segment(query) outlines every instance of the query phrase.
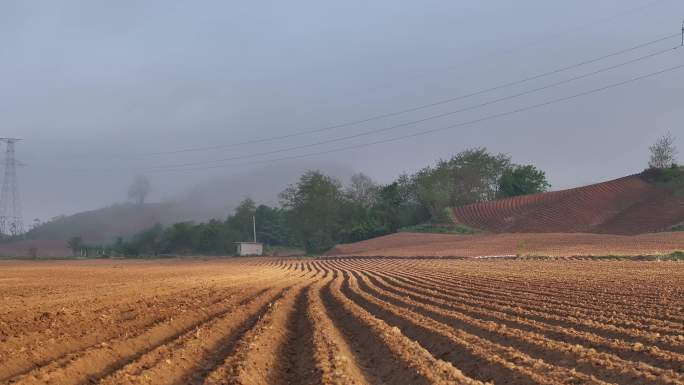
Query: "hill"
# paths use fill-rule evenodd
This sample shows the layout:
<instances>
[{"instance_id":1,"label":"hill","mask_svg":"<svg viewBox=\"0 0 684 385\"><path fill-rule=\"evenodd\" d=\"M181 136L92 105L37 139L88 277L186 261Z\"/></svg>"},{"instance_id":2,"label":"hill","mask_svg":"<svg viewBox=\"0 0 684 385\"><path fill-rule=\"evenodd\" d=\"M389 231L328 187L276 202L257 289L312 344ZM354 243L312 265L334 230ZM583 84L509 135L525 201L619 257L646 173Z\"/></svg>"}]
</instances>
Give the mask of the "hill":
<instances>
[{"instance_id":1,"label":"hill","mask_svg":"<svg viewBox=\"0 0 684 385\"><path fill-rule=\"evenodd\" d=\"M68 216L60 216L33 229L25 234L25 239L30 240L53 241L63 241L74 236L81 236L85 242L96 243L109 242L118 236L126 236L134 234L150 227L157 223L168 224L187 217L180 207L171 203L153 203L140 205L125 203L87 211Z\"/></svg>"},{"instance_id":2,"label":"hill","mask_svg":"<svg viewBox=\"0 0 684 385\"><path fill-rule=\"evenodd\" d=\"M454 222L493 233L570 233L637 234L661 231L666 231L684 222L684 196L670 183L657 183L649 179L647 174L642 173L588 186L564 190L510 198L458 207L452 210Z\"/></svg>"},{"instance_id":3,"label":"hill","mask_svg":"<svg viewBox=\"0 0 684 385\"><path fill-rule=\"evenodd\" d=\"M555 256L567 257L572 256L639 255L667 254L684 249L684 232L631 235L620 235L573 233L520 233L464 235L417 233L402 232L355 243L338 245L326 254L333 256L360 256L373 257L377 256L398 257L468 257L524 255Z\"/></svg>"}]
</instances>

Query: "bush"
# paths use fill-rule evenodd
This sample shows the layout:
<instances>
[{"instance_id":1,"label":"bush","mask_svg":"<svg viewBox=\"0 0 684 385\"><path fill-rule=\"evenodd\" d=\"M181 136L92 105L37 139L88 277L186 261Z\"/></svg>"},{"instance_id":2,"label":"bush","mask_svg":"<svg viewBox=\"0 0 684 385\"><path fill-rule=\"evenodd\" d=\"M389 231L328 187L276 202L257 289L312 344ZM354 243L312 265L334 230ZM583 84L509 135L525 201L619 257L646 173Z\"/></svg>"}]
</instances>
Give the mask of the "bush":
<instances>
[{"instance_id":1,"label":"bush","mask_svg":"<svg viewBox=\"0 0 684 385\"><path fill-rule=\"evenodd\" d=\"M399 232L433 233L442 234L457 234L468 235L480 233L481 231L477 229L461 224L450 225L432 224L418 224L420 225L409 226L399 229Z\"/></svg>"},{"instance_id":2,"label":"bush","mask_svg":"<svg viewBox=\"0 0 684 385\"><path fill-rule=\"evenodd\" d=\"M658 168L650 168L646 170L642 173L642 177L646 180L653 183L670 183L679 181L684 179L684 168L674 163L671 167L662 169Z\"/></svg>"},{"instance_id":3,"label":"bush","mask_svg":"<svg viewBox=\"0 0 684 385\"><path fill-rule=\"evenodd\" d=\"M357 242L389 234L391 231L386 227L382 226L378 226L374 224L370 223L363 223L355 225L350 229L342 232L341 237L344 243L350 243Z\"/></svg>"},{"instance_id":4,"label":"bush","mask_svg":"<svg viewBox=\"0 0 684 385\"><path fill-rule=\"evenodd\" d=\"M664 258L663 259L663 260L680 261L684 261L684 251L676 251L672 253Z\"/></svg>"}]
</instances>

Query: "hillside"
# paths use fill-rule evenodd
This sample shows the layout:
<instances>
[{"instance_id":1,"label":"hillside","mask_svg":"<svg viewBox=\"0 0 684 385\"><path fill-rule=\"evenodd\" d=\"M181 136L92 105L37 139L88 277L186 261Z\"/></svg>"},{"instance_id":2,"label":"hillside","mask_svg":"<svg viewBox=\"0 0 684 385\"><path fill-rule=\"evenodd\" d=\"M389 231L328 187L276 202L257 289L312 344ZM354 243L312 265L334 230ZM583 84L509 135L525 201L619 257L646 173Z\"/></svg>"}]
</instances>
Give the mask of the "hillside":
<instances>
[{"instance_id":1,"label":"hillside","mask_svg":"<svg viewBox=\"0 0 684 385\"><path fill-rule=\"evenodd\" d=\"M150 227L157 223L167 224L181 219L183 215L179 208L172 204L166 203L154 203L141 205L131 204L119 204L95 210L87 211L68 216L58 217L49 222L43 224L28 232L24 237L29 240L56 241L63 241L73 236L80 236L87 242L95 243L108 242L119 236L128 236Z\"/></svg>"},{"instance_id":2,"label":"hillside","mask_svg":"<svg viewBox=\"0 0 684 385\"><path fill-rule=\"evenodd\" d=\"M510 198L464 206L453 209L453 222L495 233L572 233L635 234L664 231L682 223L684 219L684 197L669 186L651 182L642 173L605 182L577 188Z\"/></svg>"},{"instance_id":3,"label":"hillside","mask_svg":"<svg viewBox=\"0 0 684 385\"><path fill-rule=\"evenodd\" d=\"M417 233L402 232L355 243L338 245L326 254L333 256L440 257L470 257L528 255L557 256L567 257L572 256L607 255L640 255L665 254L684 249L684 232L646 234L636 235L620 235L573 233L525 233L464 235Z\"/></svg>"},{"instance_id":4,"label":"hillside","mask_svg":"<svg viewBox=\"0 0 684 385\"><path fill-rule=\"evenodd\" d=\"M150 203L141 205L126 203L83 212L68 216L61 216L40 225L26 233L23 240L0 243L0 256L26 256L32 248L36 248L42 257L50 257L67 256L72 254L66 244L68 239L75 236L80 236L86 244L97 244L113 242L118 237L127 237L140 232L153 226L158 223L169 224L179 221L196 219L197 211L191 211L185 206L174 203Z\"/></svg>"}]
</instances>

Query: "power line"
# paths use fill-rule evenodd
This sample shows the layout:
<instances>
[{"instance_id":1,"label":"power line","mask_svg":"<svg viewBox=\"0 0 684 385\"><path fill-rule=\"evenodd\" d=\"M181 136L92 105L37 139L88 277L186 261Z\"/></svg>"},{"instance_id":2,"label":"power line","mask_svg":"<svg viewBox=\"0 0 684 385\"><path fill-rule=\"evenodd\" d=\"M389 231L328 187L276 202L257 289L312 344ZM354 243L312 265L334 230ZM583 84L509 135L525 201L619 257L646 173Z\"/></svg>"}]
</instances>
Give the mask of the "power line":
<instances>
[{"instance_id":1,"label":"power line","mask_svg":"<svg viewBox=\"0 0 684 385\"><path fill-rule=\"evenodd\" d=\"M667 1L661 0L655 0L636 7L624 10L609 16L604 17L589 21L579 25L565 29L566 30L555 33L546 35L529 43L517 45L506 51L512 52L524 48L532 47L549 40L555 39L571 32L578 31L591 26L605 23L616 19L622 16L646 9Z\"/></svg>"},{"instance_id":2,"label":"power line","mask_svg":"<svg viewBox=\"0 0 684 385\"><path fill-rule=\"evenodd\" d=\"M634 77L623 81L564 97L500 113L495 114L472 120L451 125L417 132L388 139L380 140L342 147L324 151L311 153L278 158L211 166L204 167L155 170L159 172L198 171L203 170L245 165L251 165L257 163L269 163L321 155L361 148L407 139L442 131L457 128L516 114L575 99L615 88L642 80L678 70L684 69L684 64L676 66Z\"/></svg>"},{"instance_id":3,"label":"power line","mask_svg":"<svg viewBox=\"0 0 684 385\"><path fill-rule=\"evenodd\" d=\"M226 144L198 147L192 147L183 149L146 153L139 156L152 156L178 154L182 153L222 149L245 145L262 143L292 138L310 134L328 131L341 128L349 127L397 116L446 104L484 94L490 92L518 85L573 69L633 51L674 38L679 37L678 33L661 37L653 40L597 57L524 78L483 89L478 90L465 94L440 100L433 102L391 112L370 116L365 118L328 126L304 130L288 134L274 136Z\"/></svg>"},{"instance_id":4,"label":"power line","mask_svg":"<svg viewBox=\"0 0 684 385\"><path fill-rule=\"evenodd\" d=\"M545 102L532 105L455 124L421 131L415 133L382 140L346 146L324 151L290 156L285 157L209 166L189 168L173 168L149 170L151 172L170 172L197 171L237 166L276 162L303 158L333 153L403 140L433 133L475 124L482 122L516 114L567 101L615 88L649 78L682 69L684 68L684 64L683 64L638 76L622 81L568 96L550 100ZM106 169L99 172L144 171L140 169ZM82 169L52 169L55 170L66 171L87 172L92 170Z\"/></svg>"},{"instance_id":5,"label":"power line","mask_svg":"<svg viewBox=\"0 0 684 385\"><path fill-rule=\"evenodd\" d=\"M224 162L235 160L258 157L318 146L371 135L399 128L413 125L480 108L552 88L578 80L616 69L631 64L671 52L681 47L676 46L670 48L635 58L625 62L610 66L594 71L540 87L515 94L487 101L482 103L451 111L391 126L370 130L364 132L311 143L287 147L279 149L220 159L209 160L149 167L148 169L161 169L194 166Z\"/></svg>"}]
</instances>

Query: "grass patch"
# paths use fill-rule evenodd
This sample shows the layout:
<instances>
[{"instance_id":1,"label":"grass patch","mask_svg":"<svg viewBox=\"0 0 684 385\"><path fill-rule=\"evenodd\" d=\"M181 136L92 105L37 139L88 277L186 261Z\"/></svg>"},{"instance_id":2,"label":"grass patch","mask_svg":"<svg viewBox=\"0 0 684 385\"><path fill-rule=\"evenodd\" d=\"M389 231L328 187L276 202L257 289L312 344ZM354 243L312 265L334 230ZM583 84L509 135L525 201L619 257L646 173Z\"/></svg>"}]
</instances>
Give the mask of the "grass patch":
<instances>
[{"instance_id":1,"label":"grass patch","mask_svg":"<svg viewBox=\"0 0 684 385\"><path fill-rule=\"evenodd\" d=\"M411 226L401 228L397 231L402 232L430 233L443 234L457 234L468 235L481 233L481 231L477 229L461 224L448 224L450 225L442 224L421 224L417 225Z\"/></svg>"},{"instance_id":2,"label":"grass patch","mask_svg":"<svg viewBox=\"0 0 684 385\"><path fill-rule=\"evenodd\" d=\"M641 174L646 181L656 184L661 187L671 190L675 196L684 196L684 167L676 165L672 167L664 169L650 169L646 170Z\"/></svg>"},{"instance_id":3,"label":"grass patch","mask_svg":"<svg viewBox=\"0 0 684 385\"><path fill-rule=\"evenodd\" d=\"M676 251L659 259L659 260L670 261L684 261L684 251Z\"/></svg>"},{"instance_id":4,"label":"grass patch","mask_svg":"<svg viewBox=\"0 0 684 385\"><path fill-rule=\"evenodd\" d=\"M684 222L670 227L666 230L668 231L675 232L680 231L684 231Z\"/></svg>"},{"instance_id":5,"label":"grass patch","mask_svg":"<svg viewBox=\"0 0 684 385\"><path fill-rule=\"evenodd\" d=\"M684 251L676 251L670 254L658 255L640 255L636 256L618 255L591 256L591 259L600 260L630 260L653 261L684 261Z\"/></svg>"},{"instance_id":6,"label":"grass patch","mask_svg":"<svg viewBox=\"0 0 684 385\"><path fill-rule=\"evenodd\" d=\"M580 259L602 261L618 260L627 261L679 261L684 262L684 251L676 251L670 254L654 255L617 255L617 254L577 256L571 257L574 259ZM531 254L529 255L517 255L514 259L525 260L547 260L549 261L566 259L568 257L555 257Z\"/></svg>"}]
</instances>

